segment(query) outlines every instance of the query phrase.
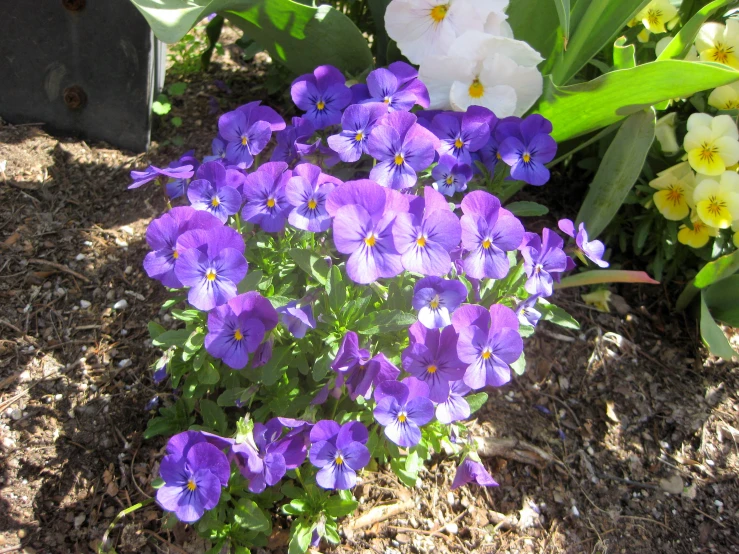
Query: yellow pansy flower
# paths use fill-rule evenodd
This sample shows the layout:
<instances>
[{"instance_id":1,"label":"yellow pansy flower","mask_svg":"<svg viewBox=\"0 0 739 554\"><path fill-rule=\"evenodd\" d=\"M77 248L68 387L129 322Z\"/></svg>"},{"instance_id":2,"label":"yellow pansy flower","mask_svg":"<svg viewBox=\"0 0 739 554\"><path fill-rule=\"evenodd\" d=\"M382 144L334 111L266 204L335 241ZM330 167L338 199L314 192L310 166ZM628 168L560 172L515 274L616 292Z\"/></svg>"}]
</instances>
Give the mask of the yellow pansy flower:
<instances>
[{"instance_id":1,"label":"yellow pansy flower","mask_svg":"<svg viewBox=\"0 0 739 554\"><path fill-rule=\"evenodd\" d=\"M739 218L739 175L732 171L726 171L721 175L719 180L712 178L702 180L697 185L692 196L696 207L696 212L702 222L712 227L723 229L729 228L734 220Z\"/></svg>"},{"instance_id":2,"label":"yellow pansy flower","mask_svg":"<svg viewBox=\"0 0 739 554\"><path fill-rule=\"evenodd\" d=\"M712 91L708 98L708 104L713 107L720 110L729 110L739 108L739 81L725 86L718 87Z\"/></svg>"},{"instance_id":3,"label":"yellow pansy flower","mask_svg":"<svg viewBox=\"0 0 739 554\"><path fill-rule=\"evenodd\" d=\"M692 229L685 225L681 226L678 232L678 242L697 249L706 245L711 237L717 236L718 230L705 224L695 214L691 216Z\"/></svg>"},{"instance_id":4,"label":"yellow pansy flower","mask_svg":"<svg viewBox=\"0 0 739 554\"><path fill-rule=\"evenodd\" d=\"M714 22L703 24L696 39L695 44L700 56L701 60L711 62L721 63L739 70L739 57L737 57L739 50L739 21L732 19L728 19L726 25Z\"/></svg>"},{"instance_id":5,"label":"yellow pansy flower","mask_svg":"<svg viewBox=\"0 0 739 554\"><path fill-rule=\"evenodd\" d=\"M678 15L678 9L673 6L668 0L652 0L636 17L642 22L644 26L649 32L658 34L667 32L666 25Z\"/></svg>"},{"instance_id":6,"label":"yellow pansy flower","mask_svg":"<svg viewBox=\"0 0 739 554\"><path fill-rule=\"evenodd\" d=\"M657 178L651 181L649 185L657 190L653 197L654 202L657 208L666 219L678 222L688 216L693 205L693 194L695 187L695 176L688 162L683 162L659 173Z\"/></svg>"},{"instance_id":7,"label":"yellow pansy flower","mask_svg":"<svg viewBox=\"0 0 739 554\"><path fill-rule=\"evenodd\" d=\"M736 164L739 160L739 132L733 119L727 115L721 115L714 117L707 114L697 113L690 116L687 123L688 132L684 140L684 145L691 166L696 172L711 176L721 175L727 167Z\"/></svg>"}]
</instances>

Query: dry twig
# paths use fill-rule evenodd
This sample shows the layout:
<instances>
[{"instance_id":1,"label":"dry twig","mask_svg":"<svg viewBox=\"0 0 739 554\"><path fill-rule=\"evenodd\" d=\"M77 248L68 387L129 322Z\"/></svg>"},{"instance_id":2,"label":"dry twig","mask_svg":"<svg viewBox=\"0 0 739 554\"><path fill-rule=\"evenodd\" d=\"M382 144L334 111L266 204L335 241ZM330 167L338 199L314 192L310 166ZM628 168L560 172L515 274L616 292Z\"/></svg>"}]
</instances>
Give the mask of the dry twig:
<instances>
[{"instance_id":1,"label":"dry twig","mask_svg":"<svg viewBox=\"0 0 739 554\"><path fill-rule=\"evenodd\" d=\"M47 260L39 259L29 259L29 263L34 263L40 265L45 265L54 268L58 270L69 274L85 282L86 283L90 283L90 279L79 273L73 270L62 264L61 264Z\"/></svg>"},{"instance_id":2,"label":"dry twig","mask_svg":"<svg viewBox=\"0 0 739 554\"><path fill-rule=\"evenodd\" d=\"M517 439L504 439L488 437L479 440L478 454L482 457L494 457L498 456L543 468L550 463L562 464L558 460L543 450L535 446Z\"/></svg>"}]
</instances>

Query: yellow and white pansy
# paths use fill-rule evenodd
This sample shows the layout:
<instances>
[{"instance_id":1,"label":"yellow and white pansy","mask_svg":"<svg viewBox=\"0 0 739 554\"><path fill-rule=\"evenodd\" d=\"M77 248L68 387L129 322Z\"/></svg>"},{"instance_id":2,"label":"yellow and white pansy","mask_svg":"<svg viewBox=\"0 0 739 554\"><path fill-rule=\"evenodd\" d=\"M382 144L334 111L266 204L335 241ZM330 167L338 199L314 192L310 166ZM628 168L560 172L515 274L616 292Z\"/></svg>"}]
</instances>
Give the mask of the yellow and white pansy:
<instances>
[{"instance_id":1,"label":"yellow and white pansy","mask_svg":"<svg viewBox=\"0 0 739 554\"><path fill-rule=\"evenodd\" d=\"M726 171L719 178L713 177L699 181L693 193L693 200L696 212L702 222L712 227L723 229L731 227L733 221L739 218L739 174L732 171Z\"/></svg>"},{"instance_id":2,"label":"yellow and white pansy","mask_svg":"<svg viewBox=\"0 0 739 554\"><path fill-rule=\"evenodd\" d=\"M651 181L649 185L658 191L653 195L653 200L660 213L667 219L673 221L680 221L688 216L693 205L693 195L696 184L695 175L688 162L683 162L659 173L657 178Z\"/></svg>"},{"instance_id":3,"label":"yellow and white pansy","mask_svg":"<svg viewBox=\"0 0 739 554\"><path fill-rule=\"evenodd\" d=\"M718 87L711 92L708 98L708 104L713 107L719 110L728 110L739 109L739 81L725 86Z\"/></svg>"},{"instance_id":4,"label":"yellow and white pansy","mask_svg":"<svg viewBox=\"0 0 739 554\"><path fill-rule=\"evenodd\" d=\"M702 222L695 212L691 217L692 229L685 225L681 225L678 232L678 241L681 243L696 249L701 248L707 244L711 237L715 237L718 233L718 229L709 226Z\"/></svg>"},{"instance_id":5,"label":"yellow and white pansy","mask_svg":"<svg viewBox=\"0 0 739 554\"><path fill-rule=\"evenodd\" d=\"M728 19L725 24L713 22L704 24L701 28L695 41L695 44L702 61L721 63L739 70L739 21L732 19Z\"/></svg>"},{"instance_id":6,"label":"yellow and white pansy","mask_svg":"<svg viewBox=\"0 0 739 554\"><path fill-rule=\"evenodd\" d=\"M687 123L688 132L684 140L684 147L687 153L690 164L696 172L711 176L721 175L726 169L739 161L739 132L733 119L727 115L720 115L715 117L701 113L697 113L690 116Z\"/></svg>"},{"instance_id":7,"label":"yellow and white pansy","mask_svg":"<svg viewBox=\"0 0 739 554\"><path fill-rule=\"evenodd\" d=\"M401 52L413 63L419 65L428 57L446 55L455 39L471 29L482 32L489 15L507 8L508 0L393 0L388 4L385 14L385 23L388 36L396 42Z\"/></svg>"},{"instance_id":8,"label":"yellow and white pansy","mask_svg":"<svg viewBox=\"0 0 739 554\"><path fill-rule=\"evenodd\" d=\"M667 32L667 25L678 16L678 9L671 4L669 0L653 0L635 17L644 25L645 29L654 34L659 34Z\"/></svg>"},{"instance_id":9,"label":"yellow and white pansy","mask_svg":"<svg viewBox=\"0 0 739 554\"><path fill-rule=\"evenodd\" d=\"M676 132L676 124L677 112L671 112L657 120L655 131L656 138L663 153L670 155L676 154L681 148L677 141Z\"/></svg>"},{"instance_id":10,"label":"yellow and white pansy","mask_svg":"<svg viewBox=\"0 0 739 554\"><path fill-rule=\"evenodd\" d=\"M521 116L536 102L543 90L543 77L536 67L544 59L525 42L505 37L498 37L475 31L468 31L453 43L447 56L428 57L420 66L419 76L429 90L431 109L452 109L463 112L471 105L484 106L493 111L498 117Z\"/></svg>"}]
</instances>

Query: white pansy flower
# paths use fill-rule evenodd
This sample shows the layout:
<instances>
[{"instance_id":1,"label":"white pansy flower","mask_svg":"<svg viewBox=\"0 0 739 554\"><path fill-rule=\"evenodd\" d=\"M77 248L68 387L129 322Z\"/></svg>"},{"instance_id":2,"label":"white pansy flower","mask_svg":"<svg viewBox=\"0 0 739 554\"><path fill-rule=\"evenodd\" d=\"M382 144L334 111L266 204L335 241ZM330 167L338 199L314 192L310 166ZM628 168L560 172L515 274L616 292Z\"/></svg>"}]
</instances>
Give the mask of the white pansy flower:
<instances>
[{"instance_id":1,"label":"white pansy flower","mask_svg":"<svg viewBox=\"0 0 739 554\"><path fill-rule=\"evenodd\" d=\"M708 98L708 104L713 107L720 110L728 110L739 109L739 81L725 86L718 87L711 92Z\"/></svg>"},{"instance_id":2,"label":"white pansy flower","mask_svg":"<svg viewBox=\"0 0 739 554\"><path fill-rule=\"evenodd\" d=\"M498 117L517 116L523 115L536 101L542 93L543 79L536 66L544 60L534 49L524 42L509 38L492 36L481 32L469 31L457 39L452 45L447 56L428 57L421 65L419 75L428 88L431 100L431 109L451 109L464 111L471 105L480 105L492 110Z\"/></svg>"},{"instance_id":3,"label":"white pansy flower","mask_svg":"<svg viewBox=\"0 0 739 554\"><path fill-rule=\"evenodd\" d=\"M736 56L739 52L739 21L730 18L725 25L718 23L708 23L702 26L696 39L695 44L699 53L701 60L720 63L731 66L735 69L739 69L739 57Z\"/></svg>"},{"instance_id":4,"label":"white pansy flower","mask_svg":"<svg viewBox=\"0 0 739 554\"><path fill-rule=\"evenodd\" d=\"M484 32L488 34L510 38L514 38L513 30L507 21L507 17L505 13L494 11L489 14L484 27Z\"/></svg>"},{"instance_id":5,"label":"white pansy flower","mask_svg":"<svg viewBox=\"0 0 739 554\"><path fill-rule=\"evenodd\" d=\"M663 152L668 155L675 155L681 148L677 141L676 132L676 122L677 112L672 112L657 120L655 132L657 141L658 141Z\"/></svg>"}]
</instances>

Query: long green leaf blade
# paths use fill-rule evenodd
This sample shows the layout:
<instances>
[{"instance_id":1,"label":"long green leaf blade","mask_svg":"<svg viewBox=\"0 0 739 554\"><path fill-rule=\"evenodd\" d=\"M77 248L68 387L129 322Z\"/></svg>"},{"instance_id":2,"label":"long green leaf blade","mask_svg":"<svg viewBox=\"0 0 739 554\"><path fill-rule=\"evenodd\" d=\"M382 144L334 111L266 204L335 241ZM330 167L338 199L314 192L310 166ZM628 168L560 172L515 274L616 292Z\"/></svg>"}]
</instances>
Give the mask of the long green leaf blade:
<instances>
[{"instance_id":1,"label":"long green leaf blade","mask_svg":"<svg viewBox=\"0 0 739 554\"><path fill-rule=\"evenodd\" d=\"M712 354L729 361L737 354L731 346L726 336L713 318L708 308L704 294L701 294L700 330L702 338L707 347Z\"/></svg>"},{"instance_id":2,"label":"long green leaf blade","mask_svg":"<svg viewBox=\"0 0 739 554\"><path fill-rule=\"evenodd\" d=\"M701 27L708 19L712 15L721 8L728 5L736 3L736 0L715 0L702 8L687 22L662 52L657 59L659 60L678 59L683 59L689 51Z\"/></svg>"},{"instance_id":3,"label":"long green leaf blade","mask_svg":"<svg viewBox=\"0 0 739 554\"><path fill-rule=\"evenodd\" d=\"M555 289L560 289L590 285L600 284L619 283L659 284L646 273L642 271L610 270L592 270L568 276L562 279L560 283L555 284Z\"/></svg>"},{"instance_id":4,"label":"long green leaf blade","mask_svg":"<svg viewBox=\"0 0 739 554\"><path fill-rule=\"evenodd\" d=\"M702 268L696 276L694 282L695 287L701 289L734 275L739 269L739 250L708 263Z\"/></svg>"}]
</instances>

